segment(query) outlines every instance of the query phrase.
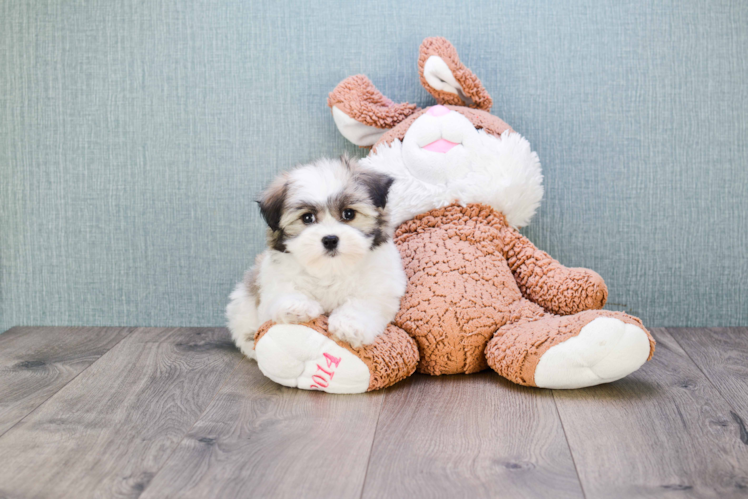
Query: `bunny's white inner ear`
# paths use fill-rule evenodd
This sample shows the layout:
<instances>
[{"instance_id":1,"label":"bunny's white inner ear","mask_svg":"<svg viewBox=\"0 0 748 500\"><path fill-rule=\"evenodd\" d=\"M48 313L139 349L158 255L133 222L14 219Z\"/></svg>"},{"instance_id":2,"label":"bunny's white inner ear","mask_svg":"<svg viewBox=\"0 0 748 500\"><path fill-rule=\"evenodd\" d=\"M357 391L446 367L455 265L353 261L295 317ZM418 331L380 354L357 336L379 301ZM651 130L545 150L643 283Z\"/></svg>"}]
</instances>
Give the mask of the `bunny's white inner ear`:
<instances>
[{"instance_id":1,"label":"bunny's white inner ear","mask_svg":"<svg viewBox=\"0 0 748 500\"><path fill-rule=\"evenodd\" d=\"M426 80L430 86L437 90L459 95L463 94L462 88L455 78L451 71L444 60L438 56L432 55L426 61L423 72Z\"/></svg>"},{"instance_id":2,"label":"bunny's white inner ear","mask_svg":"<svg viewBox=\"0 0 748 500\"><path fill-rule=\"evenodd\" d=\"M335 124L342 135L351 142L359 146L373 146L383 134L390 129L382 129L364 124L359 122L342 111L336 106L332 106L332 113Z\"/></svg>"},{"instance_id":3,"label":"bunny's white inner ear","mask_svg":"<svg viewBox=\"0 0 748 500\"><path fill-rule=\"evenodd\" d=\"M425 62L423 72L424 76L428 84L434 89L458 95L465 105L470 105L475 104L473 100L465 94L461 86L457 81L445 61L439 56L432 55Z\"/></svg>"}]
</instances>

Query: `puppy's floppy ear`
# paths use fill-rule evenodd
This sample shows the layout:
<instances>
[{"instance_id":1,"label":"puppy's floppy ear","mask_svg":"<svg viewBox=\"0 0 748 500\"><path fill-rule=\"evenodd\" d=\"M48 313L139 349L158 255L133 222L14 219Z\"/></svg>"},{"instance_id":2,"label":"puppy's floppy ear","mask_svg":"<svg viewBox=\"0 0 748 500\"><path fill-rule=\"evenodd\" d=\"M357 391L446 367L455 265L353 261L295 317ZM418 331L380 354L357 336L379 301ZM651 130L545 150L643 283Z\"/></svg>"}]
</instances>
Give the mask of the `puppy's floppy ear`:
<instances>
[{"instance_id":1,"label":"puppy's floppy ear","mask_svg":"<svg viewBox=\"0 0 748 500\"><path fill-rule=\"evenodd\" d=\"M260 198L257 202L260 208L261 214L269 227L274 232L280 230L280 222L282 215L289 184L288 178L284 175L277 179L261 194Z\"/></svg>"},{"instance_id":2,"label":"puppy's floppy ear","mask_svg":"<svg viewBox=\"0 0 748 500\"><path fill-rule=\"evenodd\" d=\"M363 171L358 174L358 180L366 189L372 202L376 207L381 209L385 208L390 188L394 182L393 178L385 174L366 170L368 171Z\"/></svg>"},{"instance_id":3,"label":"puppy's floppy ear","mask_svg":"<svg viewBox=\"0 0 748 500\"><path fill-rule=\"evenodd\" d=\"M439 104L444 104L469 107L489 111L492 105L492 99L476 75L461 63L456 50L452 44L443 37L431 37L425 39L421 45L418 64L421 82L428 92L434 96Z\"/></svg>"},{"instance_id":4,"label":"puppy's floppy ear","mask_svg":"<svg viewBox=\"0 0 748 500\"><path fill-rule=\"evenodd\" d=\"M417 110L417 106L409 103L396 104L381 93L365 75L355 75L344 80L329 94L328 101L336 126L344 137L358 146L366 147L374 145L381 136L388 130L394 127Z\"/></svg>"}]
</instances>

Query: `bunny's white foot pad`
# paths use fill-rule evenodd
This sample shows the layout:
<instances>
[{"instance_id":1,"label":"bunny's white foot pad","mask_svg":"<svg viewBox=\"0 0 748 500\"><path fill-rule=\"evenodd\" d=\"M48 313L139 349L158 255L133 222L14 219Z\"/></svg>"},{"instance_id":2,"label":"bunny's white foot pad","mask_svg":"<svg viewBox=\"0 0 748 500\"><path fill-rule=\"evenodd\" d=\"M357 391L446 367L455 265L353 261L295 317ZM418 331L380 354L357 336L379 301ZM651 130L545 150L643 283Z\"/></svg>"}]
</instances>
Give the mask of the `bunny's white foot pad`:
<instances>
[{"instance_id":1,"label":"bunny's white foot pad","mask_svg":"<svg viewBox=\"0 0 748 500\"><path fill-rule=\"evenodd\" d=\"M599 317L584 326L578 335L550 348L539 360L535 373L535 383L538 387L554 389L572 389L592 386L619 380L640 368L648 358L650 353L650 345L648 336L642 329L614 318Z\"/></svg>"},{"instance_id":2,"label":"bunny's white foot pad","mask_svg":"<svg viewBox=\"0 0 748 500\"><path fill-rule=\"evenodd\" d=\"M255 352L258 365L263 374L275 382L285 386L309 390L319 390L330 393L346 394L367 392L370 381L370 373L366 364L352 353L313 329L305 326L292 324L279 324L271 327L255 345Z\"/></svg>"}]
</instances>

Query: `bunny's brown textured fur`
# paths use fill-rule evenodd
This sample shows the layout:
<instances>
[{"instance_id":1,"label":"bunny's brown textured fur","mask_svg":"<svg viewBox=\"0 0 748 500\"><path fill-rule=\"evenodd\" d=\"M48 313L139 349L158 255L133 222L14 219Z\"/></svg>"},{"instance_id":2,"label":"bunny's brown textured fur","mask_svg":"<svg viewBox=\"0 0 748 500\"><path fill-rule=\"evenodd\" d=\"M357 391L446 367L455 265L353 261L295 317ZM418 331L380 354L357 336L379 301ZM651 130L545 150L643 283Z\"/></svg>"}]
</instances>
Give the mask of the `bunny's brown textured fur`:
<instances>
[{"instance_id":1,"label":"bunny's brown textured fur","mask_svg":"<svg viewBox=\"0 0 748 500\"><path fill-rule=\"evenodd\" d=\"M639 320L620 312L596 311L604 305L608 291L598 273L582 268L566 268L537 248L517 231L507 225L503 216L490 207L479 205L460 206L456 205L431 211L401 225L396 232L395 241L401 253L409 284L395 323L409 333L418 343L420 354L418 371L434 375L478 372L490 366L507 378L523 385L534 385L533 373L539 359L549 348L579 333L580 329L598 316L613 317L642 326Z\"/></svg>"}]
</instances>

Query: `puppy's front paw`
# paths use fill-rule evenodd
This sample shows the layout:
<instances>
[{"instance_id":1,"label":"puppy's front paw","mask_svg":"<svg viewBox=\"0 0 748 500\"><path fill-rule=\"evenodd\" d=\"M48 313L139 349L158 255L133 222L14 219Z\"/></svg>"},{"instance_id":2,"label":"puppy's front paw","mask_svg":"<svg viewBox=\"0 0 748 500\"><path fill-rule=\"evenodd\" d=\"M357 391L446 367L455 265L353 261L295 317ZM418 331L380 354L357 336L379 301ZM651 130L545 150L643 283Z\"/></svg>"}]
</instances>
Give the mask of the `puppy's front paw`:
<instances>
[{"instance_id":1,"label":"puppy's front paw","mask_svg":"<svg viewBox=\"0 0 748 500\"><path fill-rule=\"evenodd\" d=\"M330 317L328 327L330 332L338 339L348 342L352 347L356 348L366 344L371 344L380 332L375 329L370 323L349 313L343 312L333 312Z\"/></svg>"},{"instance_id":2,"label":"puppy's front paw","mask_svg":"<svg viewBox=\"0 0 748 500\"><path fill-rule=\"evenodd\" d=\"M318 302L306 299L287 299L278 304L271 319L276 323L284 324L295 323L304 323L316 318L323 314L324 310Z\"/></svg>"}]
</instances>

